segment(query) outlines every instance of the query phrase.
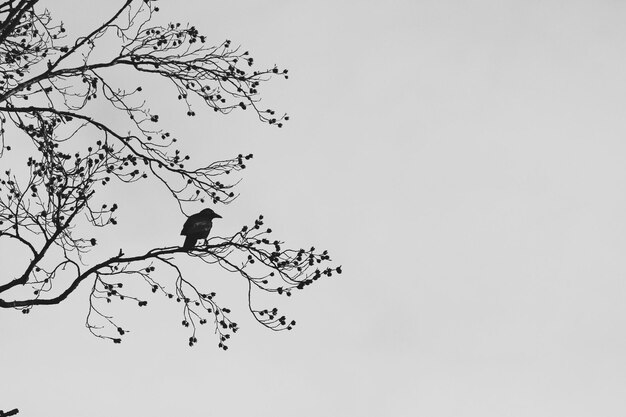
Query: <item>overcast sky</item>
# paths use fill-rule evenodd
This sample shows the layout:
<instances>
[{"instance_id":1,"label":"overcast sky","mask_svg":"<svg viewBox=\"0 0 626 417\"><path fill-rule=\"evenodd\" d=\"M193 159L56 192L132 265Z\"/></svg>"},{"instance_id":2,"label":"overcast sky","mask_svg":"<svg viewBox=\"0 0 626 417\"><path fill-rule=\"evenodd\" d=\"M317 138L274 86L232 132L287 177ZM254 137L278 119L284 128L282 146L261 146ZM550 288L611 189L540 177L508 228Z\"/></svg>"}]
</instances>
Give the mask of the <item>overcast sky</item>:
<instances>
[{"instance_id":1,"label":"overcast sky","mask_svg":"<svg viewBox=\"0 0 626 417\"><path fill-rule=\"evenodd\" d=\"M174 92L154 89L151 107L163 108L162 123L178 136L195 159L212 160L249 152L256 154L240 187L241 197L230 206L214 208L225 218L214 225L216 233L229 234L262 212L277 236L293 245L325 247L345 272L293 296L283 307L299 324L294 332L268 332L251 318L245 306L246 282L187 259L182 262L188 276L215 290L241 328L225 353L217 348L214 336L205 330L196 346L188 348L178 306L156 297L145 310L124 309L118 316L132 331L120 346L98 340L83 327L87 306L86 287L59 306L35 309L27 316L11 310L0 311L0 408L19 407L25 416L307 416L623 416L626 412L626 88L626 4L613 1L237 1L189 1L160 1L160 19L193 23L215 43L227 38L251 51L260 67L276 64L289 69L290 80L275 79L262 89L263 103L292 115L283 130L261 125L249 111L219 117L208 111L190 122L173 102ZM119 227L102 248L140 251L155 246L182 243L179 234L184 217L162 191L145 186L123 196ZM88 28L101 21L114 2L56 0L47 7L70 28ZM4 251L0 260L5 265L16 255Z\"/></svg>"}]
</instances>

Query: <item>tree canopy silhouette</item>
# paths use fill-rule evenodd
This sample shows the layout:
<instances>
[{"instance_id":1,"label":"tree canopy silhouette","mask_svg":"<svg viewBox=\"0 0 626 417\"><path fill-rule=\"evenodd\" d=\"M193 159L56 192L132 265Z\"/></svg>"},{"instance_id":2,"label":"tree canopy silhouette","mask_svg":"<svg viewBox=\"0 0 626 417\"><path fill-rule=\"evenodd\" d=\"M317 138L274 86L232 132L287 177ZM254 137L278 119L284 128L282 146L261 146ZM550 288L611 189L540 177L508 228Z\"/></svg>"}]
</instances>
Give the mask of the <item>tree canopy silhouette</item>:
<instances>
[{"instance_id":1,"label":"tree canopy silhouette","mask_svg":"<svg viewBox=\"0 0 626 417\"><path fill-rule=\"evenodd\" d=\"M90 32L71 39L62 23L56 21L38 0L0 1L0 161L4 161L0 182L0 237L16 247L11 253L27 253L23 270L15 276L7 276L0 270L0 308L21 310L25 315L34 308L59 304L69 298L81 285L90 286L86 326L93 335L119 343L127 331L114 314L119 301L145 306L151 291L178 302L183 326L189 328L189 346L196 344L199 325L208 324L217 333L219 347L226 350L229 337L239 329L226 308L219 305L206 277L184 277L178 262L185 258L234 273L247 281L249 310L260 324L275 331L290 329L296 324L273 308L254 308L251 298L253 290L290 296L293 291L308 286L320 278L342 272L340 267L327 267L328 252L287 246L272 237L261 216L226 236L213 236L193 248L148 246L140 253L128 253L122 248L93 262L85 256L100 243L92 236L97 228L116 227L118 210L133 210L116 203L103 201L100 192L112 183L127 184L155 180L163 191L163 198L174 199L183 213L212 205L228 204L236 198L234 174L244 169L253 155L238 155L226 160L194 162L177 148L177 139L160 126L159 115L151 112L145 101L150 95L138 85L130 89L116 84L112 71L126 71L125 81L154 77L168 81L184 112L191 118L203 107L223 115L235 110L252 112L261 122L280 128L290 118L259 106L259 87L275 76L288 78L288 71L276 67L255 71L253 57L227 40L212 47L194 26L177 23L157 24L159 7L151 0L126 0ZM126 122L123 129L100 118L104 105ZM141 292L127 283L140 281L144 284ZM17 148L30 154L23 157ZM2 253L2 263L9 262Z\"/></svg>"}]
</instances>

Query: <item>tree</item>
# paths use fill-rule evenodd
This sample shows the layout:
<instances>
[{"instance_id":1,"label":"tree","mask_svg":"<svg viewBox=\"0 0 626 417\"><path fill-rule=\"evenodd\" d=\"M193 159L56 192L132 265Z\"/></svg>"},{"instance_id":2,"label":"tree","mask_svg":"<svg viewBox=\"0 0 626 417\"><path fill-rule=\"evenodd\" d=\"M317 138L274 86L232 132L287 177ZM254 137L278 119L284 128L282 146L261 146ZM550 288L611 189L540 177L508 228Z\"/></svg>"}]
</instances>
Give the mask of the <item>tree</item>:
<instances>
[{"instance_id":1,"label":"tree","mask_svg":"<svg viewBox=\"0 0 626 417\"><path fill-rule=\"evenodd\" d=\"M228 340L239 328L230 317L230 310L217 304L214 293L204 288L211 283L183 276L178 262L187 257L237 274L248 282L248 306L255 319L270 330L291 330L295 324L273 308L255 309L250 298L253 290L288 296L325 276L341 273L341 267L324 267L330 259L326 250L286 248L283 242L270 238L272 231L264 226L263 215L228 236L212 236L206 243L189 250L179 246L149 248L140 254L128 254L122 249L91 262L86 259L99 242L92 236L97 228L116 227L116 211L126 209L115 203L101 201L102 190L114 183L125 185L143 181L157 181L163 190L163 198L174 198L183 214L211 204L230 204L237 196L234 190L238 181L228 179L245 168L252 154L191 166L191 158L177 149L177 138L159 127L159 116L148 110L141 87L120 87L110 78L111 71L123 70L132 75L126 78L157 77L168 81L187 115L192 118L199 103L220 114L249 109L264 123L280 128L290 118L259 108L259 86L275 76L288 77L288 71L274 68L252 71L254 59L227 40L216 46L207 46L206 38L193 26L177 23L155 24L158 8L152 0L125 0L115 12L91 32L70 40L62 23L55 23L49 11L38 7L39 0L7 0L0 4L0 160L16 162L11 150L18 144L32 153L21 162L21 169L4 169L0 183L0 236L29 253L23 272L13 277L0 276L0 307L28 313L33 308L60 304L82 285L91 285L86 327L97 337L120 343L126 331L110 311L121 301L147 306L146 293L159 293L179 303L183 326L189 328L189 346L196 344L199 325L208 324L216 330L219 347L226 350ZM96 104L108 106L127 120L123 130L97 117ZM144 283L143 292L128 287L138 280ZM105 46L115 40L116 49Z\"/></svg>"}]
</instances>

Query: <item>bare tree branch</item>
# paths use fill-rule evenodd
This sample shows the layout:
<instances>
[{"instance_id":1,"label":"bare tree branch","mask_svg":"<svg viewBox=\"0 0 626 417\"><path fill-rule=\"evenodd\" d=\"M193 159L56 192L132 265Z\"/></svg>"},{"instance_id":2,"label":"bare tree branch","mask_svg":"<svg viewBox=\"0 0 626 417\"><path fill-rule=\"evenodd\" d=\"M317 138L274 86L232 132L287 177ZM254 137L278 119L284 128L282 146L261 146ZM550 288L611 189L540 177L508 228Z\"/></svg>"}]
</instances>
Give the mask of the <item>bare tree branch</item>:
<instances>
[{"instance_id":1,"label":"bare tree branch","mask_svg":"<svg viewBox=\"0 0 626 417\"><path fill-rule=\"evenodd\" d=\"M20 169L4 169L0 174L0 238L27 253L23 269L15 276L0 276L0 308L14 308L26 314L34 308L61 304L85 282L91 287L85 327L96 336L119 344L127 331L110 311L120 300L146 307L148 294L159 294L180 304L181 324L190 330L189 345L197 343L200 325L212 325L220 348L227 350L229 338L240 328L230 317L231 310L217 303L217 295L205 287L211 283L184 276L179 264L182 258L205 264L207 270L229 271L248 282L248 308L258 322L272 331L291 330L296 322L279 313L278 308L257 308L252 304L255 291L289 296L320 279L342 272L341 267L324 267L330 259L327 251L286 247L280 240L270 239L271 229L265 229L263 216L227 236L213 236L191 249L176 246L151 248L137 254L126 255L123 249L88 263L86 255L99 243L94 236L97 229L116 226L119 204L95 202L110 183L127 184L153 180L162 187L163 197L174 200L184 214L203 204L229 204L239 196L235 190L240 179L230 177L246 168L252 154L210 162L195 163L177 147L180 139L160 127L160 118L147 107L142 86L127 86L128 81L150 76L166 81L188 117L194 117L198 106L204 106L218 114L251 110L261 122L281 128L289 117L260 107L259 87L277 75L287 78L287 71L276 67L253 71L254 59L227 40L210 47L196 27L178 23L156 24L158 8L151 0L124 0L103 22L84 35L69 40L63 23L56 23L48 10L38 10L38 0L0 2L0 157L15 162L12 146L31 152ZM106 105L123 118L114 126L94 115L102 109L94 104ZM124 81L112 75L113 69L131 74Z\"/></svg>"},{"instance_id":2,"label":"bare tree branch","mask_svg":"<svg viewBox=\"0 0 626 417\"><path fill-rule=\"evenodd\" d=\"M8 417L13 416L19 413L19 409L15 408L14 409L7 411L0 410L0 417Z\"/></svg>"}]
</instances>

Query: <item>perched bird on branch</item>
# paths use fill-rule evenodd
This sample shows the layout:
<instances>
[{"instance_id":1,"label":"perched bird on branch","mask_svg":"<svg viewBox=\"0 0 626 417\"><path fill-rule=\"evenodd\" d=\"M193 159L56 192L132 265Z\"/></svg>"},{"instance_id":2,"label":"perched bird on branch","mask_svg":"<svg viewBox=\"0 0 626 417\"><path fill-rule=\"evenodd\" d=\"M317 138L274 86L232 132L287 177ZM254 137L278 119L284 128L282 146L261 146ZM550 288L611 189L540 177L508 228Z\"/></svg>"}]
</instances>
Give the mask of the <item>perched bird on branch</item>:
<instances>
[{"instance_id":1,"label":"perched bird on branch","mask_svg":"<svg viewBox=\"0 0 626 417\"><path fill-rule=\"evenodd\" d=\"M198 213L190 216L188 218L184 224L181 234L186 236L183 246L183 248L188 250L193 248L197 242L198 239L207 239L208 236L212 227L212 220L215 218L219 218L223 217L216 213L211 209L204 209Z\"/></svg>"}]
</instances>

